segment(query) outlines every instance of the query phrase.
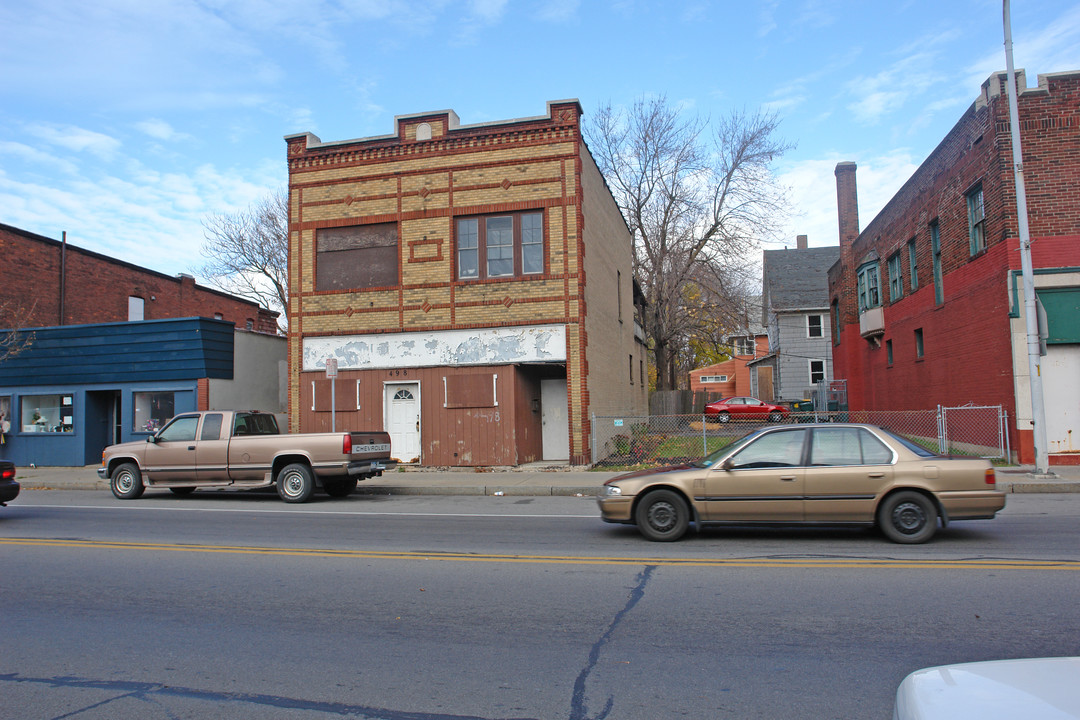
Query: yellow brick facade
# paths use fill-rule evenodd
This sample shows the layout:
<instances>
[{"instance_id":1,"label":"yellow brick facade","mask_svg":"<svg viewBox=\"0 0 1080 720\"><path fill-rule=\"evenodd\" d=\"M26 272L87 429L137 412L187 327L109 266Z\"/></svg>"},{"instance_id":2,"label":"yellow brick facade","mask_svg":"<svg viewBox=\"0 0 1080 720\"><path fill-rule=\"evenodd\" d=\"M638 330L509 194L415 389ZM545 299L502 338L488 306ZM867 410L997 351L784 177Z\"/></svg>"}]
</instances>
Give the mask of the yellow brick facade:
<instances>
[{"instance_id":1,"label":"yellow brick facade","mask_svg":"<svg viewBox=\"0 0 1080 720\"><path fill-rule=\"evenodd\" d=\"M398 118L395 135L325 144L310 134L287 136L290 184L289 312L290 428L294 432L310 429L299 405L304 339L329 336L376 336L382 333L431 333L497 327L566 326L565 369L571 462L583 463L589 460L589 384L587 355L585 254L588 246L581 242L582 212L582 152L587 154L580 136L580 106L574 101L550 103L548 116L461 128L452 112ZM484 280L458 280L455 218L538 211L543 215L544 271L539 274ZM362 228L367 225L396 228L396 250L382 258L397 256L396 280L381 286L335 291L319 290L319 230ZM629 232L594 239L629 248ZM623 275L630 277L629 252L615 251ZM422 122L430 126L431 140L417 140L416 129ZM525 371L519 393L532 382ZM382 278L391 278L393 267L383 269ZM531 422L526 408L516 417Z\"/></svg>"}]
</instances>

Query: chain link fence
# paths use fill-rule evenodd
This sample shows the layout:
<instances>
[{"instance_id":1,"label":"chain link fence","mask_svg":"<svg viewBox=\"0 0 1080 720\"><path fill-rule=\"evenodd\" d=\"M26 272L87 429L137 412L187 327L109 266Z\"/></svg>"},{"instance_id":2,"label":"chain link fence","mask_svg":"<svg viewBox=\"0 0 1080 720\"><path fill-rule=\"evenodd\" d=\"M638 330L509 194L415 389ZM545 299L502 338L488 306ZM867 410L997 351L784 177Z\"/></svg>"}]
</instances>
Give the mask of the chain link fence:
<instances>
[{"instance_id":1,"label":"chain link fence","mask_svg":"<svg viewBox=\"0 0 1080 720\"><path fill-rule=\"evenodd\" d=\"M734 421L723 423L697 415L655 415L636 417L592 417L592 464L601 468L618 468L675 464L696 460L723 447L753 430L770 425L764 421ZM1001 406L968 406L917 411L880 411L792 412L784 421L791 423L851 422L873 424L887 429L939 454L966 455L1008 461L1012 458L1008 438L1007 414Z\"/></svg>"}]
</instances>

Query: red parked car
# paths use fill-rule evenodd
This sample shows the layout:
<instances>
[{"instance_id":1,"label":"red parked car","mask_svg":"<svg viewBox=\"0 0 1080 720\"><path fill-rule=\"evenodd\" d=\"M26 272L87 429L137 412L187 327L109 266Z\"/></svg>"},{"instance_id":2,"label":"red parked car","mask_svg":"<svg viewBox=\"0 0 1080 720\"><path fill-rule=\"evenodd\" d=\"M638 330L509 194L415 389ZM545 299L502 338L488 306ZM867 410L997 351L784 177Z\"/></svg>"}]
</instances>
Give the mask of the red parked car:
<instances>
[{"instance_id":1,"label":"red parked car","mask_svg":"<svg viewBox=\"0 0 1080 720\"><path fill-rule=\"evenodd\" d=\"M751 397L729 397L707 404L704 409L705 420L714 420L724 423L734 420L766 420L770 422L780 422L789 415L789 409L783 406L770 404Z\"/></svg>"}]
</instances>

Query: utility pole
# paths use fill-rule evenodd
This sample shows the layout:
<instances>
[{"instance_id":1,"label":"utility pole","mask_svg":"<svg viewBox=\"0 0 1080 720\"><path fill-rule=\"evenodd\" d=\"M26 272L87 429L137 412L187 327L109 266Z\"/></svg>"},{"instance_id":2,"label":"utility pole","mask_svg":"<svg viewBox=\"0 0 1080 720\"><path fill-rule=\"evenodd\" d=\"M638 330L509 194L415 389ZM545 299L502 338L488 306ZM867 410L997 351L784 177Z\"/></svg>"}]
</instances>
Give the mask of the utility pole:
<instances>
[{"instance_id":1,"label":"utility pole","mask_svg":"<svg viewBox=\"0 0 1080 720\"><path fill-rule=\"evenodd\" d=\"M1011 138L1023 283L1029 371L1036 473L1045 474L1049 473L1044 399L1041 372L1041 356L1036 295L1034 283L1024 179L1017 93L1013 61L1010 12L1009 0L1003 0L1003 15Z\"/></svg>"}]
</instances>

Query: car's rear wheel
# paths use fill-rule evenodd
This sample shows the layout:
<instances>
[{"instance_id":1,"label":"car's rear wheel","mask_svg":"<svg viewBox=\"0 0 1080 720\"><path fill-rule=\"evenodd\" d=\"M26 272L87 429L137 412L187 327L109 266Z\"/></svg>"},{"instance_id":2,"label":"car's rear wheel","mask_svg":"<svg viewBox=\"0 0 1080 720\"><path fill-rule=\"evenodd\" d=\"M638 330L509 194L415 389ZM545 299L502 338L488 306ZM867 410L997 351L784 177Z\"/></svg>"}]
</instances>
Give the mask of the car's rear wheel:
<instances>
[{"instance_id":1,"label":"car's rear wheel","mask_svg":"<svg viewBox=\"0 0 1080 720\"><path fill-rule=\"evenodd\" d=\"M307 465L300 463L294 463L284 467L278 474L276 483L279 496L282 500L288 503L302 503L309 500L314 490L314 481L311 469Z\"/></svg>"},{"instance_id":2,"label":"car's rear wheel","mask_svg":"<svg viewBox=\"0 0 1080 720\"><path fill-rule=\"evenodd\" d=\"M327 480L323 481L323 486L325 491L329 496L337 498L342 497L346 497L356 489L358 482L356 478L348 478L339 480Z\"/></svg>"},{"instance_id":3,"label":"car's rear wheel","mask_svg":"<svg viewBox=\"0 0 1080 720\"><path fill-rule=\"evenodd\" d=\"M663 488L649 492L640 500L635 513L635 521L641 534L649 540L662 542L679 540L686 532L689 524L689 509L684 499L675 492Z\"/></svg>"},{"instance_id":4,"label":"car's rear wheel","mask_svg":"<svg viewBox=\"0 0 1080 720\"><path fill-rule=\"evenodd\" d=\"M783 418L783 414L778 411L769 412L768 419L769 422L780 422Z\"/></svg>"},{"instance_id":5,"label":"car's rear wheel","mask_svg":"<svg viewBox=\"0 0 1080 720\"><path fill-rule=\"evenodd\" d=\"M119 499L138 499L143 493L145 488L141 478L141 473L137 465L130 463L124 463L117 466L113 471L110 477L110 485L113 495Z\"/></svg>"},{"instance_id":6,"label":"car's rear wheel","mask_svg":"<svg viewBox=\"0 0 1080 720\"><path fill-rule=\"evenodd\" d=\"M879 526L885 535L894 542L906 544L916 544L925 542L931 539L937 530L938 514L933 501L923 494L912 491L902 491L888 497L879 508L877 520Z\"/></svg>"},{"instance_id":7,"label":"car's rear wheel","mask_svg":"<svg viewBox=\"0 0 1080 720\"><path fill-rule=\"evenodd\" d=\"M171 492L177 495L184 496L192 494L196 489L195 487L191 486L186 486L182 487L170 487Z\"/></svg>"}]
</instances>

